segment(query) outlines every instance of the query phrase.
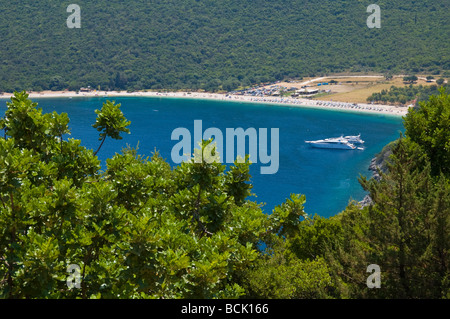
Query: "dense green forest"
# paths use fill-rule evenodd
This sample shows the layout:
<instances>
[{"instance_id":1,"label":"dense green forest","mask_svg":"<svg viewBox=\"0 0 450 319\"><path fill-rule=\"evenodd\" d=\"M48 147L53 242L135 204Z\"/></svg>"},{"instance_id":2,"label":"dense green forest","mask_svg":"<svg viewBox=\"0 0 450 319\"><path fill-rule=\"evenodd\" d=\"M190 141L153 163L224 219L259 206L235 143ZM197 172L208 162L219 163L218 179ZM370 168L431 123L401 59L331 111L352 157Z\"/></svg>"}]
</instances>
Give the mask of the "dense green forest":
<instances>
[{"instance_id":1,"label":"dense green forest","mask_svg":"<svg viewBox=\"0 0 450 319\"><path fill-rule=\"evenodd\" d=\"M373 1L352 0L338 1L328 0L294 1L274 0L183 0L75 1L81 7L81 28L68 28L67 20L71 13L66 12L69 2L25 0L21 1L3 1L0 5L0 31L2 44L0 50L0 91L9 92L25 90L77 90L81 87L136 90L149 89L182 89L227 90L256 83L306 76L321 75L337 72L372 72L406 74L424 72L435 75L448 75L450 71L449 18L450 4L448 0L380 0L376 2L381 7L381 28L368 29L366 21L370 14L365 11Z\"/></svg>"},{"instance_id":2,"label":"dense green forest","mask_svg":"<svg viewBox=\"0 0 450 319\"><path fill-rule=\"evenodd\" d=\"M225 166L219 163L192 160L173 168L156 153L149 158L139 155L135 149L127 148L106 161L107 167L101 172L97 154L106 138L121 139L128 131L129 124L117 104L107 101L97 112L97 119L93 126L99 133L99 147L95 152L82 146L80 140L62 138L69 132L67 114L43 113L25 92L15 93L0 123L3 134L0 141L0 298L317 298L450 298L450 96L443 90L404 116L405 135L391 145L390 155L377 179L360 178L361 186L369 192L373 204L363 207L352 201L343 212L329 218L307 216L302 209L306 199L302 194L293 194L269 214L263 213L259 204L248 199L252 189L248 162ZM369 287L368 265L378 265L381 275L379 288ZM210 144L204 141L203 150Z\"/></svg>"}]
</instances>

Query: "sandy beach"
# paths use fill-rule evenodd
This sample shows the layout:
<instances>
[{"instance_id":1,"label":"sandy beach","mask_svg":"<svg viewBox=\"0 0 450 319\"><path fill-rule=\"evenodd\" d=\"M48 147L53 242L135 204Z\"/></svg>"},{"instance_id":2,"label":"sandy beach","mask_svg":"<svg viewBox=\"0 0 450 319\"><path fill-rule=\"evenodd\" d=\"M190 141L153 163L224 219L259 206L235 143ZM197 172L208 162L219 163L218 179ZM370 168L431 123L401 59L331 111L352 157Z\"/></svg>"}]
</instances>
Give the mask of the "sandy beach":
<instances>
[{"instance_id":1,"label":"sandy beach","mask_svg":"<svg viewBox=\"0 0 450 319\"><path fill-rule=\"evenodd\" d=\"M313 100L302 98L280 97L274 97L270 96L264 97L256 97L252 96L212 93L188 92L125 92L107 91L75 92L64 91L62 92L44 91L46 92L29 92L30 99L41 98L69 98L92 97L104 97L108 98L121 97L161 97L182 98L207 99L224 101L247 102L254 103L271 104L294 107L304 107L342 111L358 112L376 114L384 114L396 116L403 116L407 114L409 108L405 106L403 107L388 105L338 102L336 101L327 101ZM0 98L10 98L13 94L4 93Z\"/></svg>"}]
</instances>

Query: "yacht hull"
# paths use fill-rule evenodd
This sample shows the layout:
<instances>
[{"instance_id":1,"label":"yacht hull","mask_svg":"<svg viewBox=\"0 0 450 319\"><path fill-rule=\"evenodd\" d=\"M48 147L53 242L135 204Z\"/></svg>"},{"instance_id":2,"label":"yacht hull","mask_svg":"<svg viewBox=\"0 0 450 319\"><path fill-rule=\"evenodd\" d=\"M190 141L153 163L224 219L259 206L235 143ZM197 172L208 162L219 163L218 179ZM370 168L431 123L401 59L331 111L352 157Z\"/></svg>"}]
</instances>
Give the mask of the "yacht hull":
<instances>
[{"instance_id":1,"label":"yacht hull","mask_svg":"<svg viewBox=\"0 0 450 319\"><path fill-rule=\"evenodd\" d=\"M312 142L305 142L316 148L331 149L335 149L352 150L356 149L356 147L350 144L341 143L343 144L337 143L330 143Z\"/></svg>"}]
</instances>

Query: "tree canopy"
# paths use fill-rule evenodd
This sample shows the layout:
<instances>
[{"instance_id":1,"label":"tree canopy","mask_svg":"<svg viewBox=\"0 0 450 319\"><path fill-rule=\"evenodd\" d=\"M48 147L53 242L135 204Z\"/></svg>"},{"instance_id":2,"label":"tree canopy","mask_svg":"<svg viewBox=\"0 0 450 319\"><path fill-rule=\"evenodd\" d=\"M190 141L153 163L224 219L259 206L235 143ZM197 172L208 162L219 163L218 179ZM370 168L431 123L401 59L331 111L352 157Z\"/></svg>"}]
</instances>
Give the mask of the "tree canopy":
<instances>
[{"instance_id":1,"label":"tree canopy","mask_svg":"<svg viewBox=\"0 0 450 319\"><path fill-rule=\"evenodd\" d=\"M416 86L411 85L403 87L393 86L388 90L383 90L378 93L374 93L367 98L368 102L395 103L399 103L404 105L408 103L412 103L416 107L422 102L426 102L430 96L439 94L440 87L438 85L434 85L426 86L420 85ZM445 84L441 86L448 92L450 92L449 84Z\"/></svg>"}]
</instances>

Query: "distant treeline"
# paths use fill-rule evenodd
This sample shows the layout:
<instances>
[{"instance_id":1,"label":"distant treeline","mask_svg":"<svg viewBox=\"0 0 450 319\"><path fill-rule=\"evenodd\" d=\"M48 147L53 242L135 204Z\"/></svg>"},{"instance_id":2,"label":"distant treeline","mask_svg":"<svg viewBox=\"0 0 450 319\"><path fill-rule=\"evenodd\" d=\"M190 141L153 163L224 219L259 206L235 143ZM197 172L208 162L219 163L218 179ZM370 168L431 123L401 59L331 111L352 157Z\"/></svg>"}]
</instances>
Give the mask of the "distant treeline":
<instances>
[{"instance_id":1,"label":"distant treeline","mask_svg":"<svg viewBox=\"0 0 450 319\"><path fill-rule=\"evenodd\" d=\"M412 2L407 0L387 1L381 2L381 29L367 27L367 6L371 2L319 0L304 1L262 0L237 0L117 1L75 1L81 9L81 28L68 28L67 20L71 14L67 12L68 3L46 0L26 0L0 3L0 31L2 42L0 50L0 91L29 90L75 90L89 86L96 89L122 90L201 89L209 91L234 89L260 83L305 76L318 76L340 72L373 72L402 74L423 73L447 77L450 73L449 10L449 0L425 0Z\"/></svg>"},{"instance_id":2,"label":"distant treeline","mask_svg":"<svg viewBox=\"0 0 450 319\"><path fill-rule=\"evenodd\" d=\"M415 86L411 85L403 87L391 86L390 90L383 90L378 93L374 93L366 99L370 102L397 103L406 104L415 101L415 105L418 105L419 102L428 100L429 96L439 94L439 86L435 85L425 86L421 85ZM445 83L442 85L448 93L450 90L448 84Z\"/></svg>"}]
</instances>

